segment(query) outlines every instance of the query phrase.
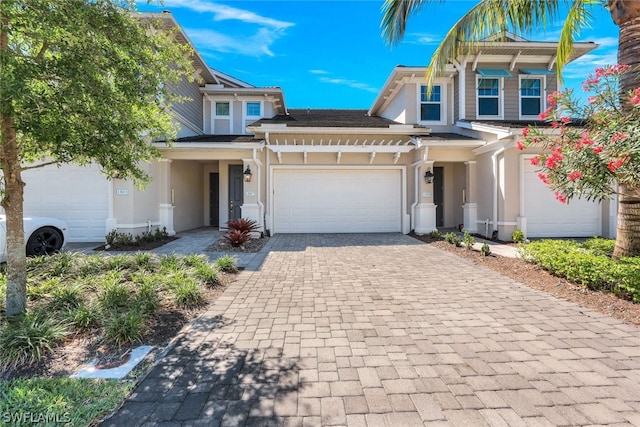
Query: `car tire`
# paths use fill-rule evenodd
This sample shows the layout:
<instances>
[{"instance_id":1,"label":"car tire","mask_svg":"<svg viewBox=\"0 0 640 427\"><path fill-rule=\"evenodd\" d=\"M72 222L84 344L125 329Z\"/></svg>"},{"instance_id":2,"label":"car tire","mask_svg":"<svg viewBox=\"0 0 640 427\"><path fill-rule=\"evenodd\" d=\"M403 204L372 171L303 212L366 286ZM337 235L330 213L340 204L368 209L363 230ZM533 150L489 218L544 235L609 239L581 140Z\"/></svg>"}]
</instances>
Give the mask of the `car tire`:
<instances>
[{"instance_id":1,"label":"car tire","mask_svg":"<svg viewBox=\"0 0 640 427\"><path fill-rule=\"evenodd\" d=\"M26 250L27 256L37 256L50 255L59 252L63 244L63 238L61 232L55 228L51 227L41 227L32 233L27 242Z\"/></svg>"}]
</instances>

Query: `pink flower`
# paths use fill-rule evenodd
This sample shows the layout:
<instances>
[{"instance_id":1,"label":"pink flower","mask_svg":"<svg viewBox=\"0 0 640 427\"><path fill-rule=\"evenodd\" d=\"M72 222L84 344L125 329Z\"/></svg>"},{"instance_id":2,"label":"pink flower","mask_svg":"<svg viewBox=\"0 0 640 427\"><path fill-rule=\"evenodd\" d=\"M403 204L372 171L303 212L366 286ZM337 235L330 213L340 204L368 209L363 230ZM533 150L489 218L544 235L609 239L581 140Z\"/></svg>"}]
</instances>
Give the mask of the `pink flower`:
<instances>
[{"instance_id":1,"label":"pink flower","mask_svg":"<svg viewBox=\"0 0 640 427\"><path fill-rule=\"evenodd\" d=\"M589 104L593 104L593 103L597 102L598 98L599 97L593 96L589 96L587 99L587 100Z\"/></svg>"},{"instance_id":2,"label":"pink flower","mask_svg":"<svg viewBox=\"0 0 640 427\"><path fill-rule=\"evenodd\" d=\"M640 88L636 88L632 93L630 98L630 102L635 105L636 105L640 104Z\"/></svg>"},{"instance_id":3,"label":"pink flower","mask_svg":"<svg viewBox=\"0 0 640 427\"><path fill-rule=\"evenodd\" d=\"M611 137L611 142L615 142L624 140L628 138L628 135L622 132L618 132Z\"/></svg>"},{"instance_id":4,"label":"pink flower","mask_svg":"<svg viewBox=\"0 0 640 427\"><path fill-rule=\"evenodd\" d=\"M523 137L527 137L530 131L530 128L528 127L526 127L522 129L522 135Z\"/></svg>"},{"instance_id":5,"label":"pink flower","mask_svg":"<svg viewBox=\"0 0 640 427\"><path fill-rule=\"evenodd\" d=\"M557 105L558 100L562 97L562 93L558 91L555 91L547 96L547 104L551 106L553 106Z\"/></svg>"},{"instance_id":6,"label":"pink flower","mask_svg":"<svg viewBox=\"0 0 640 427\"><path fill-rule=\"evenodd\" d=\"M569 173L568 178L570 181L574 181L583 177L583 175L581 172L577 171L573 171Z\"/></svg>"},{"instance_id":7,"label":"pink flower","mask_svg":"<svg viewBox=\"0 0 640 427\"><path fill-rule=\"evenodd\" d=\"M547 168L552 169L557 167L557 163L555 159L551 157L549 157L546 159L545 166Z\"/></svg>"},{"instance_id":8,"label":"pink flower","mask_svg":"<svg viewBox=\"0 0 640 427\"><path fill-rule=\"evenodd\" d=\"M540 163L540 157L538 156L534 156L536 157L532 157L530 160L531 165L536 166L538 166Z\"/></svg>"},{"instance_id":9,"label":"pink flower","mask_svg":"<svg viewBox=\"0 0 640 427\"><path fill-rule=\"evenodd\" d=\"M518 150L522 151L523 150L526 148L523 144L521 140L518 140L516 144Z\"/></svg>"},{"instance_id":10,"label":"pink flower","mask_svg":"<svg viewBox=\"0 0 640 427\"><path fill-rule=\"evenodd\" d=\"M548 185L550 182L548 177L549 176L543 173L539 173L538 176L541 181L545 184Z\"/></svg>"},{"instance_id":11,"label":"pink flower","mask_svg":"<svg viewBox=\"0 0 640 427\"><path fill-rule=\"evenodd\" d=\"M625 160L623 159L618 159L615 161L610 161L607 166L610 171L613 172L614 172L622 166L625 162Z\"/></svg>"},{"instance_id":12,"label":"pink flower","mask_svg":"<svg viewBox=\"0 0 640 427\"><path fill-rule=\"evenodd\" d=\"M566 198L559 192L555 192L555 197L558 201L562 203L566 203Z\"/></svg>"},{"instance_id":13,"label":"pink flower","mask_svg":"<svg viewBox=\"0 0 640 427\"><path fill-rule=\"evenodd\" d=\"M565 117L561 117L561 122L564 124L570 123L571 119L570 117L563 116Z\"/></svg>"},{"instance_id":14,"label":"pink flower","mask_svg":"<svg viewBox=\"0 0 640 427\"><path fill-rule=\"evenodd\" d=\"M594 147L592 151L596 154L602 153L603 149L603 147L599 146L595 146L597 147Z\"/></svg>"},{"instance_id":15,"label":"pink flower","mask_svg":"<svg viewBox=\"0 0 640 427\"><path fill-rule=\"evenodd\" d=\"M551 127L553 128L557 128L559 127L559 123L554 121L554 122L551 123Z\"/></svg>"},{"instance_id":16,"label":"pink flower","mask_svg":"<svg viewBox=\"0 0 640 427\"><path fill-rule=\"evenodd\" d=\"M579 143L586 145L591 145L593 144L593 140L590 139L590 135L588 131L584 131L586 132L583 132L581 138L580 137Z\"/></svg>"},{"instance_id":17,"label":"pink flower","mask_svg":"<svg viewBox=\"0 0 640 427\"><path fill-rule=\"evenodd\" d=\"M553 108L554 107L550 106L543 112L539 114L539 119L542 120L546 120L550 115L553 110Z\"/></svg>"}]
</instances>

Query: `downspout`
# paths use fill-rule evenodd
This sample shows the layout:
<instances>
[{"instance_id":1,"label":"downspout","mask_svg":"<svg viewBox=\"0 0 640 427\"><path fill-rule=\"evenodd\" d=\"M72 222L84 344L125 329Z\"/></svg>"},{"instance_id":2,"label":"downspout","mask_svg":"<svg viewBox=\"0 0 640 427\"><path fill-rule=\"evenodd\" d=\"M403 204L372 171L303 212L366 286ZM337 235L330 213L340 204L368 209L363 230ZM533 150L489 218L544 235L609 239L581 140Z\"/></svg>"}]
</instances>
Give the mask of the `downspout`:
<instances>
[{"instance_id":1,"label":"downspout","mask_svg":"<svg viewBox=\"0 0 640 427\"><path fill-rule=\"evenodd\" d=\"M269 179L270 169L270 153L268 149L265 152L266 163L265 172L266 170L265 177L266 199L267 203L267 207L271 206L272 193L270 193L270 186L269 188L270 183ZM265 208L263 220L265 231L267 230L267 213ZM270 145L269 138L269 132L265 132L265 139L266 145ZM272 228L269 228L270 233Z\"/></svg>"},{"instance_id":2,"label":"downspout","mask_svg":"<svg viewBox=\"0 0 640 427\"><path fill-rule=\"evenodd\" d=\"M493 221L492 223L493 227L493 231L498 231L498 191L499 187L498 172L498 162L497 157L505 151L506 147L504 146L499 149L491 155L492 164L494 181L493 192Z\"/></svg>"},{"instance_id":3,"label":"downspout","mask_svg":"<svg viewBox=\"0 0 640 427\"><path fill-rule=\"evenodd\" d=\"M261 200L261 177L262 163L257 157L257 150L255 147L253 150L253 160L257 167L257 203L259 207L259 218L262 219L263 224L263 232L264 230L264 206Z\"/></svg>"}]
</instances>

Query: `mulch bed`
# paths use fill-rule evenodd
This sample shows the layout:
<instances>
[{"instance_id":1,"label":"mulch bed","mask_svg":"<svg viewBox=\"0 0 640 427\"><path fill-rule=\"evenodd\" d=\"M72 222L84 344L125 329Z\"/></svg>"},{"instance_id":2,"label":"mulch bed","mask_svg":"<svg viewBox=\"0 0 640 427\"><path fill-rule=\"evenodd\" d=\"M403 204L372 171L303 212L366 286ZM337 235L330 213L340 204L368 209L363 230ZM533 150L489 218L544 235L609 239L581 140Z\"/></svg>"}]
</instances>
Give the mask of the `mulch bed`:
<instances>
[{"instance_id":1,"label":"mulch bed","mask_svg":"<svg viewBox=\"0 0 640 427\"><path fill-rule=\"evenodd\" d=\"M213 252L229 252L252 253L260 251L270 238L267 237L263 237L259 238L253 238L247 241L245 244L238 247L233 247L226 239L222 238L218 240L208 247L207 246L206 251Z\"/></svg>"}]
</instances>

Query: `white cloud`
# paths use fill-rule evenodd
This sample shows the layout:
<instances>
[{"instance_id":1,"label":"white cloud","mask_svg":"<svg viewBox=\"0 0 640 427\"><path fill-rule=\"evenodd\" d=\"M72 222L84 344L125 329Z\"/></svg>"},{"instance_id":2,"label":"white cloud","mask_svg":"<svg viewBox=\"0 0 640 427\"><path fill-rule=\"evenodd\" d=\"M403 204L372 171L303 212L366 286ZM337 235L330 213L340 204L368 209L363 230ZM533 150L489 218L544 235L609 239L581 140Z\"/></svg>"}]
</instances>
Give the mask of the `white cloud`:
<instances>
[{"instance_id":1,"label":"white cloud","mask_svg":"<svg viewBox=\"0 0 640 427\"><path fill-rule=\"evenodd\" d=\"M217 22L235 20L247 25L234 25L231 33L209 30L205 24L200 28L184 29L199 51L211 54L215 52L224 53L234 53L249 56L275 56L272 47L274 43L285 35L287 29L292 27L294 23L274 19L259 15L251 11L220 4L205 0L163 0L163 6L167 8L186 9L203 14L212 14L211 19Z\"/></svg>"},{"instance_id":2,"label":"white cloud","mask_svg":"<svg viewBox=\"0 0 640 427\"><path fill-rule=\"evenodd\" d=\"M425 33L411 33L407 35L403 43L411 44L428 45L439 45L443 38L441 35L436 35Z\"/></svg>"},{"instance_id":3,"label":"white cloud","mask_svg":"<svg viewBox=\"0 0 640 427\"><path fill-rule=\"evenodd\" d=\"M339 85L344 85L353 88L363 90L368 92L377 93L378 89L372 87L364 83L353 80L340 78L323 77L318 78L321 82L334 84Z\"/></svg>"},{"instance_id":4,"label":"white cloud","mask_svg":"<svg viewBox=\"0 0 640 427\"><path fill-rule=\"evenodd\" d=\"M328 71L323 70L319 69L312 69L308 72L312 74L322 75L329 74Z\"/></svg>"},{"instance_id":5,"label":"white cloud","mask_svg":"<svg viewBox=\"0 0 640 427\"><path fill-rule=\"evenodd\" d=\"M256 24L277 29L285 29L294 25L293 23L278 20L262 16L248 10L240 9L203 0L164 0L163 6L168 8L172 7L189 9L201 13L214 13L214 21L233 20L238 20L247 23Z\"/></svg>"},{"instance_id":6,"label":"white cloud","mask_svg":"<svg viewBox=\"0 0 640 427\"><path fill-rule=\"evenodd\" d=\"M210 52L233 53L250 56L276 56L270 48L274 41L280 36L280 32L275 32L265 28L260 28L256 34L248 37L241 38L206 29L185 29L185 31L193 42L202 52Z\"/></svg>"}]
</instances>

